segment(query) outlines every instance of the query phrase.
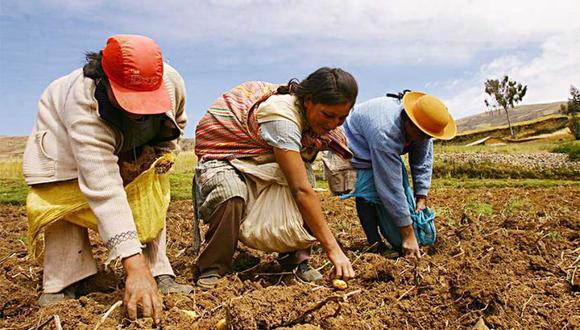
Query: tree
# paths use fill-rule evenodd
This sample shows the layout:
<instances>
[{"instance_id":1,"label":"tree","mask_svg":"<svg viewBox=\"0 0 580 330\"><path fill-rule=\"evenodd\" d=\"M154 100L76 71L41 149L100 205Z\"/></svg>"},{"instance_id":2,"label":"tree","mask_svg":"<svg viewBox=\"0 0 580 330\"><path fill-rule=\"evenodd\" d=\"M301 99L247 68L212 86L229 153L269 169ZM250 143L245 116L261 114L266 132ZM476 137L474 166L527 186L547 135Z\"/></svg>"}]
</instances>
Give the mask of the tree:
<instances>
[{"instance_id":1,"label":"tree","mask_svg":"<svg viewBox=\"0 0 580 330\"><path fill-rule=\"evenodd\" d=\"M567 107L568 113L571 117L573 130L574 130L575 137L577 140L580 139L580 92L577 88L572 85L570 88L570 96L571 96L568 100Z\"/></svg>"},{"instance_id":2,"label":"tree","mask_svg":"<svg viewBox=\"0 0 580 330\"><path fill-rule=\"evenodd\" d=\"M485 83L485 92L491 96L491 100L485 100L485 103L488 108L495 109L500 108L504 110L506 114L511 136L515 137L509 115L509 110L514 108L515 104L521 102L527 91L527 86L521 84L511 80L506 74L501 80L497 79L488 79Z\"/></svg>"}]
</instances>

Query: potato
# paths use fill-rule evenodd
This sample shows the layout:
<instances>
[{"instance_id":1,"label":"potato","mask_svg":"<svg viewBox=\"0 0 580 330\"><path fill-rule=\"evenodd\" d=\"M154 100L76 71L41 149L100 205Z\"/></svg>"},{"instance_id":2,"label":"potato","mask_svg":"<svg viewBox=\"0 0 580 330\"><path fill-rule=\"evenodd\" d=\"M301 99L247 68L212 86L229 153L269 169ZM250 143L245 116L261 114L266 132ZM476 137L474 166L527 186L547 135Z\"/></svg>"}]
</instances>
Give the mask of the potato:
<instances>
[{"instance_id":1,"label":"potato","mask_svg":"<svg viewBox=\"0 0 580 330\"><path fill-rule=\"evenodd\" d=\"M333 287L338 290L342 290L340 291L347 289L348 286L346 282L342 280L338 279L334 279L332 283Z\"/></svg>"},{"instance_id":2,"label":"potato","mask_svg":"<svg viewBox=\"0 0 580 330\"><path fill-rule=\"evenodd\" d=\"M216 329L219 330L223 330L227 329L227 322L225 318L221 318L216 324Z\"/></svg>"}]
</instances>

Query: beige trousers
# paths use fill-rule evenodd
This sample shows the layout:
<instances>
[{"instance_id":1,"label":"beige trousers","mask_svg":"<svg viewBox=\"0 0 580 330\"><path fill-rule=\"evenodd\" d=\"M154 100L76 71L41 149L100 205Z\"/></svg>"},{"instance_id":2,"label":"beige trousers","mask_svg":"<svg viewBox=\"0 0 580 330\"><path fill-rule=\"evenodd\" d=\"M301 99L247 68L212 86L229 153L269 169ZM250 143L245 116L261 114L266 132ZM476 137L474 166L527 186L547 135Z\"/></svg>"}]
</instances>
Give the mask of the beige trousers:
<instances>
[{"instance_id":1,"label":"beige trousers","mask_svg":"<svg viewBox=\"0 0 580 330\"><path fill-rule=\"evenodd\" d=\"M93 257L87 229L65 221L58 221L45 230L43 289L45 293L56 293L76 282L97 273L97 265ZM154 241L148 243L142 251L145 259L149 264L152 275L156 276L165 274L175 276L166 254L166 229L164 228Z\"/></svg>"}]
</instances>

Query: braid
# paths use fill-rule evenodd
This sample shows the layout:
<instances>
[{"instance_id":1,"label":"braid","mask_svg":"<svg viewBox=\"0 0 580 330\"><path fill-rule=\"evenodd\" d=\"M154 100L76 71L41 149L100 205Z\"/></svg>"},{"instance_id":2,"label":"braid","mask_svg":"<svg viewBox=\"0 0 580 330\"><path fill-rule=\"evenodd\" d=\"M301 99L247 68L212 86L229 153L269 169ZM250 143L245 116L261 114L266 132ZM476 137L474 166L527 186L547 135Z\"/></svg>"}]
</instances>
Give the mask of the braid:
<instances>
[{"instance_id":1,"label":"braid","mask_svg":"<svg viewBox=\"0 0 580 330\"><path fill-rule=\"evenodd\" d=\"M298 88L299 84L299 80L295 78L294 78L289 81L287 85L280 86L277 90L277 94L289 94L294 95L296 92Z\"/></svg>"}]
</instances>

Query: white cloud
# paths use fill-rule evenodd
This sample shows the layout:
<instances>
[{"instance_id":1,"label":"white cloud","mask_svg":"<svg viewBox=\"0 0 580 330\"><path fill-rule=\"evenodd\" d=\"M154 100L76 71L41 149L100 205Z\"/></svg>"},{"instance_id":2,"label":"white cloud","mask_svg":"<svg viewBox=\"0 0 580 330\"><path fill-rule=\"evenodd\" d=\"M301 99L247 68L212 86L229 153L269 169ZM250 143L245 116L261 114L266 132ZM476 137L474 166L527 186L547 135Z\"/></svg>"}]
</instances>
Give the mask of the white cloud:
<instances>
[{"instance_id":1,"label":"white cloud","mask_svg":"<svg viewBox=\"0 0 580 330\"><path fill-rule=\"evenodd\" d=\"M82 15L125 31L138 31L156 38L194 44L207 44L217 47L248 47L258 49L274 45L294 51L305 56L330 56L373 65L383 63L422 63L460 64L470 60L479 52L495 49L515 49L524 44L535 43L547 36L563 32L580 30L580 6L576 0L546 1L503 0L477 1L454 0L442 1L405 1L300 0L294 1L221 0L206 1L150 0L136 1L132 0L98 1L44 0L44 4L58 10L59 15ZM23 4L19 6L23 11L36 10Z\"/></svg>"},{"instance_id":2,"label":"white cloud","mask_svg":"<svg viewBox=\"0 0 580 330\"><path fill-rule=\"evenodd\" d=\"M466 73L449 74L427 84L426 89L445 99L456 118L483 111L483 83L485 79L499 77L505 74L528 85L528 94L524 99L524 103L545 102L567 99L570 83L580 87L580 7L578 0L509 0L388 1L316 0L275 1L239 0L184 1L172 0L121 0L101 1L45 0L39 3L23 0L11 3L2 2L2 15L22 15L41 11L50 13L59 19L63 17L82 17L115 31L146 34L163 43L215 48L228 56L215 58L215 63L226 63L234 67L239 60L237 51L241 49L256 54L252 59L263 65L290 63L295 66L301 59L332 64L366 66L376 68L411 66L453 71L470 70ZM409 72L410 75L420 76L420 72Z\"/></svg>"},{"instance_id":3,"label":"white cloud","mask_svg":"<svg viewBox=\"0 0 580 330\"><path fill-rule=\"evenodd\" d=\"M549 38L541 44L541 53L531 59L526 59L521 56L508 55L497 58L480 68L479 72L470 79L466 79L455 85L454 89L460 92L453 96L453 90L446 89L450 96L447 100L450 110L458 118L485 110L483 101L485 96L483 89L483 84L486 79L499 78L506 74L511 78L528 86L528 90L523 102L528 104L559 101L563 101L568 98L570 85L580 86L580 41L577 32L570 32L557 35ZM445 82L438 82L437 86L443 86Z\"/></svg>"}]
</instances>

